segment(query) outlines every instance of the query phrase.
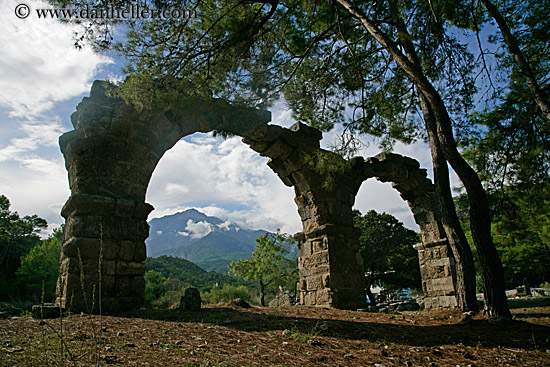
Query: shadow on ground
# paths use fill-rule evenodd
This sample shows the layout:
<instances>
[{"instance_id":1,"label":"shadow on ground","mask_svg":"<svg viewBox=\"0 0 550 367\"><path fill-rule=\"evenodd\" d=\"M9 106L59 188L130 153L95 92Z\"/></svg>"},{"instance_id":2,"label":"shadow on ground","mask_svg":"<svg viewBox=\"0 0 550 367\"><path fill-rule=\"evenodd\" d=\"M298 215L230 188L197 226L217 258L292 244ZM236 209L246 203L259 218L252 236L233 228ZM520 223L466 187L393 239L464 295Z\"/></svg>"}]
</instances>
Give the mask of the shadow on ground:
<instances>
[{"instance_id":1,"label":"shadow on ground","mask_svg":"<svg viewBox=\"0 0 550 367\"><path fill-rule=\"evenodd\" d=\"M536 349L547 344L546 340L550 335L550 327L538 325L518 320L488 320L478 317L465 323L461 322L460 313L456 311L436 312L408 312L400 314L381 314L351 311L325 310L298 306L276 309L254 307L250 309L242 309L229 307L209 307L193 312L180 312L176 310L158 311L141 311L118 316L168 321L213 324L248 332L264 332L288 330L308 335L324 336L347 340L359 340L373 342L395 343L404 345L430 347L448 344L459 344L489 348L505 347L510 348ZM531 314L522 314L521 318L533 317ZM548 317L543 312L535 317Z\"/></svg>"}]
</instances>

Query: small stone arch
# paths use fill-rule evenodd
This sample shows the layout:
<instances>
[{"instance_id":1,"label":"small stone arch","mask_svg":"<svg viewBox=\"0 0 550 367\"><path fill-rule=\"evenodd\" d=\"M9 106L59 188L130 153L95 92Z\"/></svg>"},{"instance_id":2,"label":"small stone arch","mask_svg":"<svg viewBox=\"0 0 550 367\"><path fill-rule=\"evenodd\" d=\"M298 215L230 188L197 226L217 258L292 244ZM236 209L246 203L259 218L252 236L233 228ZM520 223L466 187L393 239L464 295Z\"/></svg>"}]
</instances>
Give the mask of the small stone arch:
<instances>
[{"instance_id":1,"label":"small stone arch","mask_svg":"<svg viewBox=\"0 0 550 367\"><path fill-rule=\"evenodd\" d=\"M381 153L365 160L365 180L372 177L382 182L391 182L393 188L397 190L403 199L407 202L420 229L423 241L414 247L418 252L422 282L422 287L425 297L423 304L426 309L432 308L457 307L455 290L456 286L456 267L454 258L441 223L435 191L433 184L427 176L427 171L420 168L418 161L408 157L392 153Z\"/></svg>"},{"instance_id":2,"label":"small stone arch","mask_svg":"<svg viewBox=\"0 0 550 367\"><path fill-rule=\"evenodd\" d=\"M145 196L151 175L162 156L183 137L198 132L218 131L242 137L244 142L261 155L269 158L268 165L281 179L285 185L294 187L295 199L304 230L297 235L300 276L299 288L301 304L349 309L364 308L366 303L363 263L359 252L359 233L353 228L352 207L361 183L371 177L392 181L409 204L423 232L425 245L442 238L436 215L428 209L432 203L425 184L426 177L415 173L415 160L395 155L377 156L370 159L357 158L347 161L333 153L320 149L321 132L298 122L289 129L269 124L271 113L249 108L232 106L221 100L188 100L171 109L158 108L151 111L139 111L113 96L110 87L103 82L95 81L89 97L84 98L71 118L74 130L62 135L59 140L68 173L71 195L62 209L62 216L66 219L57 292L58 302L62 308L91 312L92 302L101 300L103 311L116 311L139 307L144 304L145 240L148 236L149 227L146 220L153 207L145 202Z\"/></svg>"}]
</instances>

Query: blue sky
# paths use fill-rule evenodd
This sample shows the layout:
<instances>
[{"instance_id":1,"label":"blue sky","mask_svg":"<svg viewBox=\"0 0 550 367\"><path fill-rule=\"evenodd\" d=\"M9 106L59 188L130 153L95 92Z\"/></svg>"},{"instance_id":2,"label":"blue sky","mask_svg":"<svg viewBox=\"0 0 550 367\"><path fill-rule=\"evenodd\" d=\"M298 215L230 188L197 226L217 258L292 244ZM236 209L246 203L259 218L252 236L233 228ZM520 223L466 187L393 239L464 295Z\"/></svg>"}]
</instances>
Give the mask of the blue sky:
<instances>
[{"instance_id":1,"label":"blue sky","mask_svg":"<svg viewBox=\"0 0 550 367\"><path fill-rule=\"evenodd\" d=\"M12 203L12 208L22 215L37 214L47 220L51 230L64 222L59 213L70 194L64 162L57 141L62 133L71 130L70 116L81 99L88 95L92 81L96 79L121 79L124 61L114 55L98 55L87 49L77 50L73 47L72 26L54 21L32 17L22 20L14 16L14 9L19 0L1 0L0 7L0 113L0 194L6 195ZM294 201L293 189L285 186L266 164L267 160L251 150L237 138L224 140L203 134L196 134L181 141L162 158L153 175L147 194L147 201L156 208L149 218L162 216L193 207L209 215L213 215L251 229L281 230L290 233L300 232L301 226ZM381 184L372 179L364 183L356 199L356 208L364 212L371 209L388 212L396 216L410 228L417 229L409 209L390 184ZM431 160L428 147L422 142L408 146L398 143L395 148L396 152L418 159L431 176ZM272 123L290 127L294 122L283 102L279 102L272 109ZM380 151L372 141L360 154L371 157ZM333 131L324 135L322 145L326 147L333 142L338 131ZM30 8L47 7L41 0L28 1ZM453 185L459 183L453 174Z\"/></svg>"}]
</instances>

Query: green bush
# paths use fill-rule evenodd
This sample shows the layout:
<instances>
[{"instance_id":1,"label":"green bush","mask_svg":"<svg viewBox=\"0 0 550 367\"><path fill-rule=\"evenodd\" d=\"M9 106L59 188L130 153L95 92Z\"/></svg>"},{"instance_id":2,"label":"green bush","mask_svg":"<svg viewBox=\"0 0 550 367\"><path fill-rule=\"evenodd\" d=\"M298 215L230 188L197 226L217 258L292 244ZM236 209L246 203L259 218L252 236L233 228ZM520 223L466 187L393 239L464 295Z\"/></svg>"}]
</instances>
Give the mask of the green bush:
<instances>
[{"instance_id":1,"label":"green bush","mask_svg":"<svg viewBox=\"0 0 550 367\"><path fill-rule=\"evenodd\" d=\"M242 285L236 287L230 284L226 284L221 287L214 285L210 291L203 294L203 301L208 304L213 304L223 302L227 302L236 298L240 298L248 302L252 299L248 288Z\"/></svg>"},{"instance_id":2,"label":"green bush","mask_svg":"<svg viewBox=\"0 0 550 367\"><path fill-rule=\"evenodd\" d=\"M176 278L168 278L163 282L163 286L165 291L153 304L153 308L165 309L169 309L174 307L178 305L186 287L186 283Z\"/></svg>"},{"instance_id":3,"label":"green bush","mask_svg":"<svg viewBox=\"0 0 550 367\"><path fill-rule=\"evenodd\" d=\"M148 307L153 307L155 302L163 295L166 291L164 284L167 279L160 273L154 270L150 270L145 273L145 279L146 283L145 290L145 302Z\"/></svg>"},{"instance_id":4,"label":"green bush","mask_svg":"<svg viewBox=\"0 0 550 367\"><path fill-rule=\"evenodd\" d=\"M33 247L26 255L21 258L21 265L16 274L16 283L23 294L25 300L40 301L42 294L42 288L44 285L44 301L49 302L53 301L55 297L56 282L59 275L59 262L61 247L61 243L58 238L52 237Z\"/></svg>"}]
</instances>

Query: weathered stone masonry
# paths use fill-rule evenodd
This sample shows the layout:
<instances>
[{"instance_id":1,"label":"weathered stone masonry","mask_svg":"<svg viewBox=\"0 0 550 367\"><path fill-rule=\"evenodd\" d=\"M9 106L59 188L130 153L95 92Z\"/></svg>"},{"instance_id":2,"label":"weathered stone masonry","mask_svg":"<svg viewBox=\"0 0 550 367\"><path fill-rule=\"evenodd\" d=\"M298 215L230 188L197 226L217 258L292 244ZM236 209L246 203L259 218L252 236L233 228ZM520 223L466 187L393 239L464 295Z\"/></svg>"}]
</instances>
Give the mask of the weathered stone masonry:
<instances>
[{"instance_id":1,"label":"weathered stone masonry","mask_svg":"<svg viewBox=\"0 0 550 367\"><path fill-rule=\"evenodd\" d=\"M424 308L456 307L455 286L456 282L455 261L440 221L434 187L432 183L427 177L426 169L420 169L419 164L416 160L391 153L382 153L374 157L365 160L365 178L373 177L383 182L392 182L392 186L399 192L401 196L408 204L413 214L415 221L419 226L422 234L422 242L414 247L418 252L419 258L423 292L426 297L424 303Z\"/></svg>"},{"instance_id":2,"label":"weathered stone masonry","mask_svg":"<svg viewBox=\"0 0 550 367\"><path fill-rule=\"evenodd\" d=\"M365 286L357 232L353 229L352 208L357 192L363 180L371 177L392 182L410 206L422 230L425 244L440 241L442 237L436 214L431 209L429 182L415 160L395 155L378 156L364 161L361 157L346 161L332 153L320 149L321 132L299 123L288 129L268 124L271 115L267 112L232 106L220 100L194 100L182 102L177 108L139 113L119 99L108 96L102 82L95 82L89 98L83 100L71 118L75 129L60 137L60 146L65 158L72 193L61 213L66 220L58 289L58 301L62 307L88 311L99 301L99 275L101 271L101 303L104 310L120 310L143 306L145 243L149 228L146 219L153 207L144 201L150 177L162 155L183 137L198 132L220 131L242 137L244 142L262 155L270 158L268 164L287 186L294 187L297 207L303 224L303 231L299 236L300 295L302 304L353 309L365 307ZM331 159L339 168L330 172L319 169L323 159Z\"/></svg>"}]
</instances>

